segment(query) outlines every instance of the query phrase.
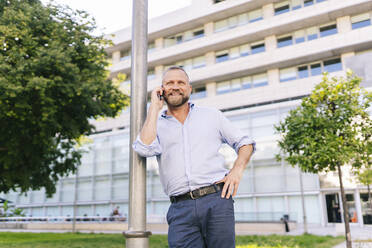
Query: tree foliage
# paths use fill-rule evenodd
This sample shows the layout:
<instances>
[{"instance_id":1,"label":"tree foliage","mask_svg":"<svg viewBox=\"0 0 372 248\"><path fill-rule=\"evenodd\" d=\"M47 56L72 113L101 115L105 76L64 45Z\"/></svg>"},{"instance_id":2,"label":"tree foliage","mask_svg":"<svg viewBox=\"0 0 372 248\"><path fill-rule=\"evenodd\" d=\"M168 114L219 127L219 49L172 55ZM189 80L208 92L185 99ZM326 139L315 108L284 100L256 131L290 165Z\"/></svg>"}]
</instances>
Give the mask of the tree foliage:
<instances>
[{"instance_id":1,"label":"tree foliage","mask_svg":"<svg viewBox=\"0 0 372 248\"><path fill-rule=\"evenodd\" d=\"M372 99L372 94L359 87L361 79L348 72L346 78L341 77L329 79L328 75L324 75L322 82L316 86L309 97L303 98L301 105L290 112L289 116L276 127L276 131L282 135L278 142L281 149L285 154L285 160L292 165L298 165L303 171L315 173L322 172L335 171L339 165L351 164L354 168L358 169L364 164L371 164L371 147L372 121L367 111Z\"/></svg>"},{"instance_id":2,"label":"tree foliage","mask_svg":"<svg viewBox=\"0 0 372 248\"><path fill-rule=\"evenodd\" d=\"M39 0L7 0L0 2L0 166L0 192L7 192L11 190L19 190L25 192L30 189L38 189L45 187L47 194L51 195L54 191L57 179L75 171L80 162L81 152L76 147L79 136L91 134L95 129L88 121L101 116L115 117L124 106L128 104L128 96L121 93L108 77L106 54L103 48L109 43L101 36L95 36L91 34L96 27L93 19L84 11L75 11L65 6L51 5L43 6Z\"/></svg>"}]
</instances>

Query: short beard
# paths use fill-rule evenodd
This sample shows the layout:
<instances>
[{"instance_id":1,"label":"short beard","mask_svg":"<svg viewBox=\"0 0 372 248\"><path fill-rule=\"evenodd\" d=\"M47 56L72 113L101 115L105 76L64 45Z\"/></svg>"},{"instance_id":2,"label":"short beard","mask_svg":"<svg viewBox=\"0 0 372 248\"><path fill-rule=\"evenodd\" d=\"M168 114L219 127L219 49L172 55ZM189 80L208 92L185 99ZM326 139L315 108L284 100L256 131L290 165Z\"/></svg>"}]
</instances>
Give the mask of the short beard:
<instances>
[{"instance_id":1,"label":"short beard","mask_svg":"<svg viewBox=\"0 0 372 248\"><path fill-rule=\"evenodd\" d=\"M190 97L188 96L186 96L182 95L182 99L181 102L171 103L168 101L168 97L165 96L164 99L168 106L175 108L179 107L186 103L186 101L187 103Z\"/></svg>"}]
</instances>

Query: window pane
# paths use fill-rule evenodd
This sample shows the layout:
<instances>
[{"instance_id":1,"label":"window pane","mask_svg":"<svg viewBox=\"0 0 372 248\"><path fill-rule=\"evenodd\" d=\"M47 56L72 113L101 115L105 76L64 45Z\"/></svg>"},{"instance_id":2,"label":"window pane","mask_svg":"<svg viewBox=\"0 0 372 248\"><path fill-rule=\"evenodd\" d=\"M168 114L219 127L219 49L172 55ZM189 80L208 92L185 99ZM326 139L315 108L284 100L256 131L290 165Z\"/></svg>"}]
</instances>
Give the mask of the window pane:
<instances>
[{"instance_id":1,"label":"window pane","mask_svg":"<svg viewBox=\"0 0 372 248\"><path fill-rule=\"evenodd\" d=\"M330 24L332 25L328 25L326 26L320 27L320 36L323 37L335 34L337 33L337 25L335 24Z\"/></svg>"},{"instance_id":2,"label":"window pane","mask_svg":"<svg viewBox=\"0 0 372 248\"><path fill-rule=\"evenodd\" d=\"M251 83L252 85L251 81L251 77L247 76L248 77L243 77L241 80L242 88L245 89L251 88L252 87Z\"/></svg>"},{"instance_id":3,"label":"window pane","mask_svg":"<svg viewBox=\"0 0 372 248\"><path fill-rule=\"evenodd\" d=\"M231 82L231 90L234 91L240 90L241 86L240 81L240 79L233 79Z\"/></svg>"},{"instance_id":4,"label":"window pane","mask_svg":"<svg viewBox=\"0 0 372 248\"><path fill-rule=\"evenodd\" d=\"M283 14L284 13L289 12L290 8L289 10L289 1L283 1L285 2L278 3L274 5L275 13L275 15Z\"/></svg>"},{"instance_id":5,"label":"window pane","mask_svg":"<svg viewBox=\"0 0 372 248\"><path fill-rule=\"evenodd\" d=\"M279 48L291 45L293 44L292 37L293 36L285 36L287 37L278 38L277 47Z\"/></svg>"},{"instance_id":6,"label":"window pane","mask_svg":"<svg viewBox=\"0 0 372 248\"><path fill-rule=\"evenodd\" d=\"M247 24L249 21L248 14L246 13L242 14L241 13L238 17L238 24L241 25Z\"/></svg>"},{"instance_id":7,"label":"window pane","mask_svg":"<svg viewBox=\"0 0 372 248\"><path fill-rule=\"evenodd\" d=\"M354 23L365 21L370 19L370 14L368 13L365 13L351 17L351 22Z\"/></svg>"},{"instance_id":8,"label":"window pane","mask_svg":"<svg viewBox=\"0 0 372 248\"><path fill-rule=\"evenodd\" d=\"M191 31L186 31L183 35L183 41L187 41L193 39L193 32Z\"/></svg>"},{"instance_id":9,"label":"window pane","mask_svg":"<svg viewBox=\"0 0 372 248\"><path fill-rule=\"evenodd\" d=\"M298 67L298 72L299 78L305 78L309 76L308 67L309 66L302 66Z\"/></svg>"},{"instance_id":10,"label":"window pane","mask_svg":"<svg viewBox=\"0 0 372 248\"><path fill-rule=\"evenodd\" d=\"M324 62L324 71L331 72L340 71L342 70L342 66L341 59L339 58L335 59L333 59L325 61Z\"/></svg>"},{"instance_id":11,"label":"window pane","mask_svg":"<svg viewBox=\"0 0 372 248\"><path fill-rule=\"evenodd\" d=\"M225 30L228 28L228 22L225 18L225 20L223 20L215 22L214 29L215 32L217 32Z\"/></svg>"},{"instance_id":12,"label":"window pane","mask_svg":"<svg viewBox=\"0 0 372 248\"><path fill-rule=\"evenodd\" d=\"M280 82L290 81L291 80L295 80L297 78L296 69L296 68L292 67L294 68L288 68L280 70Z\"/></svg>"},{"instance_id":13,"label":"window pane","mask_svg":"<svg viewBox=\"0 0 372 248\"><path fill-rule=\"evenodd\" d=\"M248 44L240 46L240 56L245 56L249 55L250 46L251 45Z\"/></svg>"},{"instance_id":14,"label":"window pane","mask_svg":"<svg viewBox=\"0 0 372 248\"><path fill-rule=\"evenodd\" d=\"M358 22L352 23L352 29L356 29L368 26L372 25L371 24L371 20L369 19L367 20L366 20Z\"/></svg>"},{"instance_id":15,"label":"window pane","mask_svg":"<svg viewBox=\"0 0 372 248\"><path fill-rule=\"evenodd\" d=\"M252 22L250 23L261 20L263 19L262 10L263 9L257 9L259 10L252 11L248 13L249 18L249 22Z\"/></svg>"},{"instance_id":16,"label":"window pane","mask_svg":"<svg viewBox=\"0 0 372 248\"><path fill-rule=\"evenodd\" d=\"M318 31L316 27L312 27L312 28L307 29L307 37L309 41L312 40L317 39L318 37Z\"/></svg>"},{"instance_id":17,"label":"window pane","mask_svg":"<svg viewBox=\"0 0 372 248\"><path fill-rule=\"evenodd\" d=\"M225 51L220 51L216 53L216 61L217 63L225 61L229 59L229 57L228 50L223 50Z\"/></svg>"},{"instance_id":18,"label":"window pane","mask_svg":"<svg viewBox=\"0 0 372 248\"><path fill-rule=\"evenodd\" d=\"M204 67L206 65L205 60L205 56L200 56L193 59L193 66L194 70L196 68Z\"/></svg>"},{"instance_id":19,"label":"window pane","mask_svg":"<svg viewBox=\"0 0 372 248\"><path fill-rule=\"evenodd\" d=\"M294 10L298 9L302 7L302 0L292 0L292 10Z\"/></svg>"},{"instance_id":20,"label":"window pane","mask_svg":"<svg viewBox=\"0 0 372 248\"><path fill-rule=\"evenodd\" d=\"M230 29L231 28L236 27L238 24L238 18L237 16L233 16L228 19Z\"/></svg>"},{"instance_id":21,"label":"window pane","mask_svg":"<svg viewBox=\"0 0 372 248\"><path fill-rule=\"evenodd\" d=\"M313 5L314 4L314 0L305 0L304 3L305 8L307 6Z\"/></svg>"},{"instance_id":22,"label":"window pane","mask_svg":"<svg viewBox=\"0 0 372 248\"><path fill-rule=\"evenodd\" d=\"M321 70L321 65L322 64L319 63L311 65L311 74L312 76L319 75L322 73Z\"/></svg>"},{"instance_id":23,"label":"window pane","mask_svg":"<svg viewBox=\"0 0 372 248\"><path fill-rule=\"evenodd\" d=\"M190 97L192 100L206 97L206 87L200 87L198 88L194 88L192 93Z\"/></svg>"},{"instance_id":24,"label":"window pane","mask_svg":"<svg viewBox=\"0 0 372 248\"><path fill-rule=\"evenodd\" d=\"M253 86L255 87L259 87L264 86L268 84L266 73L262 74L254 75L253 78Z\"/></svg>"},{"instance_id":25,"label":"window pane","mask_svg":"<svg viewBox=\"0 0 372 248\"><path fill-rule=\"evenodd\" d=\"M166 38L164 41L164 46L167 47L175 45L176 43L175 37L169 37L171 38Z\"/></svg>"},{"instance_id":26,"label":"window pane","mask_svg":"<svg viewBox=\"0 0 372 248\"><path fill-rule=\"evenodd\" d=\"M239 47L233 47L235 48L231 48L229 54L229 58L233 59L236 58L240 57Z\"/></svg>"},{"instance_id":27,"label":"window pane","mask_svg":"<svg viewBox=\"0 0 372 248\"><path fill-rule=\"evenodd\" d=\"M199 29L201 30L195 30L193 33L194 38L199 38L204 36L204 29Z\"/></svg>"},{"instance_id":28,"label":"window pane","mask_svg":"<svg viewBox=\"0 0 372 248\"><path fill-rule=\"evenodd\" d=\"M225 82L221 82L217 83L217 94L221 94L226 93L230 91L230 82L228 81L223 81Z\"/></svg>"},{"instance_id":29,"label":"window pane","mask_svg":"<svg viewBox=\"0 0 372 248\"><path fill-rule=\"evenodd\" d=\"M305 41L305 32L304 30L301 30L297 31L294 33L295 41L296 45L298 43L301 43Z\"/></svg>"},{"instance_id":30,"label":"window pane","mask_svg":"<svg viewBox=\"0 0 372 248\"><path fill-rule=\"evenodd\" d=\"M263 43L255 45L252 44L251 49L252 54L261 53L259 52L264 52L265 50L265 44Z\"/></svg>"}]
</instances>

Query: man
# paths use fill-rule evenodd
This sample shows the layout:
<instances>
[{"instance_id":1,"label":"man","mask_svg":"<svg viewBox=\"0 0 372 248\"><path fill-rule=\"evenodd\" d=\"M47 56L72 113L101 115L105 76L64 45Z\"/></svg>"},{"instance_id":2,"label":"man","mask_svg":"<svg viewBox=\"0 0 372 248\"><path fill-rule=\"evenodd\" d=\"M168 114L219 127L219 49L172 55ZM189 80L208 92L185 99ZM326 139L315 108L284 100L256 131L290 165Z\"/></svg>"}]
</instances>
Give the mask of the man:
<instances>
[{"instance_id":1,"label":"man","mask_svg":"<svg viewBox=\"0 0 372 248\"><path fill-rule=\"evenodd\" d=\"M162 86L154 89L151 94L151 102L145 123L137 139L133 144L134 150L143 157L156 156L159 164L160 178L166 194L170 197L172 203L167 214L167 221L169 225L168 237L169 247L184 247L197 248L201 247L216 248L225 248L235 247L235 231L234 210L232 196L236 195L239 183L246 165L250 158L255 146L255 142L235 129L220 111L215 109L196 106L188 101L192 90L187 73L180 67L173 66L167 69L163 75ZM239 154L232 168L229 172L224 166L224 158L218 151L223 143L227 143ZM165 101L168 108L158 117Z\"/></svg>"}]
</instances>

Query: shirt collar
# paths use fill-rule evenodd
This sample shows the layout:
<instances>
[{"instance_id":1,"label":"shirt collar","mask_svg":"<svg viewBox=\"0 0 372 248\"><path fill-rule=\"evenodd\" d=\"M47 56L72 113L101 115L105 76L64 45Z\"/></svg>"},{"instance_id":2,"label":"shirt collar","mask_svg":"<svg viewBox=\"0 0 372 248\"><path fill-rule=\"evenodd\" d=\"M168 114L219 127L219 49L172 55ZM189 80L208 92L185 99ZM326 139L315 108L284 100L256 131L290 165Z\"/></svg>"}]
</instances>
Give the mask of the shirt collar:
<instances>
[{"instance_id":1,"label":"shirt collar","mask_svg":"<svg viewBox=\"0 0 372 248\"><path fill-rule=\"evenodd\" d=\"M166 118L171 118L172 116L171 115L167 115L166 112L168 110L163 110L161 116L161 117ZM195 105L194 103L190 102L188 102L190 109L190 113L192 111Z\"/></svg>"}]
</instances>

